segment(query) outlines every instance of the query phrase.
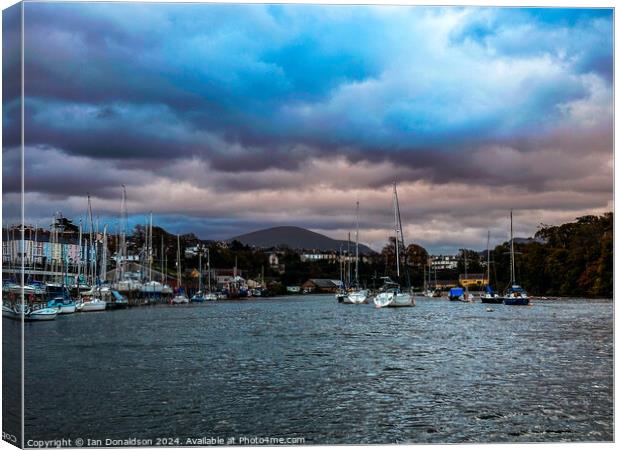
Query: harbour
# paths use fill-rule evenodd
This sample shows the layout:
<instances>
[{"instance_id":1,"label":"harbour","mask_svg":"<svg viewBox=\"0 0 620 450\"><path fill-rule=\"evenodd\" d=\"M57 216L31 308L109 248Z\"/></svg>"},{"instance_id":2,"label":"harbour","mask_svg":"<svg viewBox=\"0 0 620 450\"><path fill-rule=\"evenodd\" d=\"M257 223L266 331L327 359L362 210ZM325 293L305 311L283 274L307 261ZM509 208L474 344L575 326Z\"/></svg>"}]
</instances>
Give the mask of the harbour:
<instances>
[{"instance_id":1,"label":"harbour","mask_svg":"<svg viewBox=\"0 0 620 450\"><path fill-rule=\"evenodd\" d=\"M378 309L369 304L346 308L329 295L311 295L217 302L204 305L158 306L62 317L53 322L26 325L25 433L40 440L67 437L87 439L155 439L162 436L194 438L208 434L223 438L242 435L304 438L306 444L379 443L592 441L612 441L613 399L612 301L573 299L537 301L531 307L517 308L496 304L491 314L483 303L466 303L416 297L416 308ZM20 322L4 321L4 351L10 351L7 336ZM95 385L98 393L96 401L90 395Z\"/></svg>"}]
</instances>

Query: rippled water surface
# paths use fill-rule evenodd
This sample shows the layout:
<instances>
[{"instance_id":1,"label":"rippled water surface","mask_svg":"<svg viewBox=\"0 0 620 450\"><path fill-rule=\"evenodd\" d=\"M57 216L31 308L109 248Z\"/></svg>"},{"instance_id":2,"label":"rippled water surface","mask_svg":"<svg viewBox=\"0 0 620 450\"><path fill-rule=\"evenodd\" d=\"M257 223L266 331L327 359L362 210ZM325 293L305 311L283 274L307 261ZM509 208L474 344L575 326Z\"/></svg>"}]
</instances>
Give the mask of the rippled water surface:
<instances>
[{"instance_id":1,"label":"rippled water surface","mask_svg":"<svg viewBox=\"0 0 620 450\"><path fill-rule=\"evenodd\" d=\"M588 300L536 301L533 307L510 307L499 305L467 304L435 299L418 299L416 308L376 310L372 305L338 305L332 296L303 296L171 307L163 306L63 316L49 323L26 324L26 438L129 438L243 436L304 437L306 443L387 443L612 440L613 305L610 301ZM4 319L4 327L17 325Z\"/></svg>"}]
</instances>

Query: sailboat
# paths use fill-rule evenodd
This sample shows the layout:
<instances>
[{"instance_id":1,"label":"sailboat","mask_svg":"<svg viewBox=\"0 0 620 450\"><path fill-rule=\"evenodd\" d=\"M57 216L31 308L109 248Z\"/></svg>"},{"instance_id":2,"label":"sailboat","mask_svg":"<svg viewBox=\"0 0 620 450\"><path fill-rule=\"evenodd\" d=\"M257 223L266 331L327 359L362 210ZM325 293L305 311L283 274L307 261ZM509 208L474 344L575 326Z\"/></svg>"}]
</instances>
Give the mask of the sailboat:
<instances>
[{"instance_id":1,"label":"sailboat","mask_svg":"<svg viewBox=\"0 0 620 450\"><path fill-rule=\"evenodd\" d=\"M432 267L430 258L428 258L428 273L426 273L426 266L423 267L424 273L424 296L432 298L437 296L436 293L436 289L432 287L431 278ZM435 284L436 287L436 281Z\"/></svg>"},{"instance_id":2,"label":"sailboat","mask_svg":"<svg viewBox=\"0 0 620 450\"><path fill-rule=\"evenodd\" d=\"M202 248L200 245L198 249L199 261L199 288L198 292L191 297L191 302L202 303L206 301L205 295L204 294L202 290Z\"/></svg>"},{"instance_id":3,"label":"sailboat","mask_svg":"<svg viewBox=\"0 0 620 450\"><path fill-rule=\"evenodd\" d=\"M176 296L172 298L171 303L174 304L185 304L189 303L189 299L185 294L183 289L181 285L182 280L181 279L181 269L180 246L180 235L177 234L177 281L178 291Z\"/></svg>"},{"instance_id":4,"label":"sailboat","mask_svg":"<svg viewBox=\"0 0 620 450\"><path fill-rule=\"evenodd\" d=\"M343 257L342 244L340 244L339 259L340 278L339 287L335 295L335 297L338 303L343 303L347 296L347 292L345 288L344 275L344 265L345 263Z\"/></svg>"},{"instance_id":5,"label":"sailboat","mask_svg":"<svg viewBox=\"0 0 620 450\"><path fill-rule=\"evenodd\" d=\"M491 304L502 304L503 300L493 289L491 285L490 278L491 273L490 270L491 265L490 254L490 231L488 231L487 244L487 284L484 289L484 292L481 296L481 302Z\"/></svg>"},{"instance_id":6,"label":"sailboat","mask_svg":"<svg viewBox=\"0 0 620 450\"><path fill-rule=\"evenodd\" d=\"M405 264L406 291L403 292L399 283L394 282L388 277L384 277L384 284L381 290L375 297L373 301L377 308L388 307L396 307L415 306L415 302L412 295L408 270ZM395 222L395 241L396 263L397 275L400 281L400 257L399 246L405 249L402 228L396 184L394 181L393 190L393 202Z\"/></svg>"},{"instance_id":7,"label":"sailboat","mask_svg":"<svg viewBox=\"0 0 620 450\"><path fill-rule=\"evenodd\" d=\"M468 285L465 285L465 291L461 300L459 301L468 302L473 302L474 299L472 294L469 292ZM467 280L468 279L467 268L468 270L467 252L464 248L463 252L464 256L464 265L465 279Z\"/></svg>"},{"instance_id":8,"label":"sailboat","mask_svg":"<svg viewBox=\"0 0 620 450\"><path fill-rule=\"evenodd\" d=\"M354 304L360 304L365 303L368 295L368 290L360 288L359 277L359 200L356 204L356 215L357 219L356 238L355 277L355 280L353 290L350 291L346 298L344 298L343 303Z\"/></svg>"},{"instance_id":9,"label":"sailboat","mask_svg":"<svg viewBox=\"0 0 620 450\"><path fill-rule=\"evenodd\" d=\"M510 274L511 278L509 287L502 298L504 305L529 305L530 303L528 294L522 287L516 284L515 269L513 227L513 215L511 209L510 216L510 224L511 222L510 231Z\"/></svg>"}]
</instances>

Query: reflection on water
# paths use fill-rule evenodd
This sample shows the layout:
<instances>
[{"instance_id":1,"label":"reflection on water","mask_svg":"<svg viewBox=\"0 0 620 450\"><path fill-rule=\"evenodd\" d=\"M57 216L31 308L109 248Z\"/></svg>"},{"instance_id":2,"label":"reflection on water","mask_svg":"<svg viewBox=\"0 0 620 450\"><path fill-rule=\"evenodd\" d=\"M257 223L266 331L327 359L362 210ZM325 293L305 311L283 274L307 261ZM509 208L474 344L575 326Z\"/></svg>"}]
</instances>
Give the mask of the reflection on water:
<instances>
[{"instance_id":1,"label":"reflection on water","mask_svg":"<svg viewBox=\"0 0 620 450\"><path fill-rule=\"evenodd\" d=\"M155 307L66 316L48 323L26 324L26 439L70 437L92 438L242 436L304 437L306 443L385 443L613 440L612 302L578 300L537 302L533 307L494 306L494 312L486 312L487 305L458 303L435 299L418 299L416 308L377 310L370 305L338 305L332 296L305 296L173 307Z\"/></svg>"}]
</instances>

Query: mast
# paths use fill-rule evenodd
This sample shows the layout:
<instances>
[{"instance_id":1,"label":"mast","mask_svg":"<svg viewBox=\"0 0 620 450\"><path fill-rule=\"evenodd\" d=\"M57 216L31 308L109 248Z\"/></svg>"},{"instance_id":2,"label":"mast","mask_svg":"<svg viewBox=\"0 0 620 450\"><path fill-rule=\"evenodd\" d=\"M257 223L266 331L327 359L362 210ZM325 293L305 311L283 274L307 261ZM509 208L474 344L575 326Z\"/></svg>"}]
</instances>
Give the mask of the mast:
<instances>
[{"instance_id":1,"label":"mast","mask_svg":"<svg viewBox=\"0 0 620 450\"><path fill-rule=\"evenodd\" d=\"M124 277L125 272L126 252L126 234L127 218L126 195L126 188L124 184L122 186L121 210L120 225L120 266L119 277L121 282Z\"/></svg>"},{"instance_id":2,"label":"mast","mask_svg":"<svg viewBox=\"0 0 620 450\"><path fill-rule=\"evenodd\" d=\"M346 260L348 264L347 267L347 287L349 287L351 283L351 271L350 250L350 243L351 239L350 236L351 232L348 232L347 251L347 260Z\"/></svg>"},{"instance_id":3,"label":"mast","mask_svg":"<svg viewBox=\"0 0 620 450\"><path fill-rule=\"evenodd\" d=\"M103 237L101 257L100 278L101 282L105 282L107 275L107 229L108 225L105 223L103 231Z\"/></svg>"},{"instance_id":4,"label":"mast","mask_svg":"<svg viewBox=\"0 0 620 450\"><path fill-rule=\"evenodd\" d=\"M199 292L202 292L202 249L200 245L199 247L199 252L198 250L199 256Z\"/></svg>"},{"instance_id":5,"label":"mast","mask_svg":"<svg viewBox=\"0 0 620 450\"><path fill-rule=\"evenodd\" d=\"M180 249L180 236L181 235L177 234L177 285L180 290L181 286L181 268Z\"/></svg>"},{"instance_id":6,"label":"mast","mask_svg":"<svg viewBox=\"0 0 620 450\"><path fill-rule=\"evenodd\" d=\"M356 204L356 223L357 221L356 228L356 250L355 271L355 283L356 287L359 287L359 201L357 201Z\"/></svg>"},{"instance_id":7,"label":"mast","mask_svg":"<svg viewBox=\"0 0 620 450\"><path fill-rule=\"evenodd\" d=\"M468 277L467 272L467 256L466 249L463 249L464 263L465 279L467 280ZM466 284L465 289L468 294L468 285L467 286Z\"/></svg>"},{"instance_id":8,"label":"mast","mask_svg":"<svg viewBox=\"0 0 620 450\"><path fill-rule=\"evenodd\" d=\"M80 279L81 272L82 256L83 251L82 246L82 221L80 218L79 227L79 236L78 240L79 246L79 250L77 268L77 279L76 284L78 288L78 293L79 291Z\"/></svg>"},{"instance_id":9,"label":"mast","mask_svg":"<svg viewBox=\"0 0 620 450\"><path fill-rule=\"evenodd\" d=\"M396 200L396 211L398 219L398 229L400 233L400 243L403 247L403 251L406 252L405 242L405 238L403 234L403 223L400 216L400 206L398 202L398 192L396 192L396 182L394 182L394 196ZM407 264L407 256L405 252L405 262L404 266L405 272L405 282L407 286L407 290L411 288L411 280L409 277L409 267Z\"/></svg>"},{"instance_id":10,"label":"mast","mask_svg":"<svg viewBox=\"0 0 620 450\"><path fill-rule=\"evenodd\" d=\"M397 278L400 279L400 267L399 246L400 242L399 241L398 217L397 206L397 199L396 182L394 182L393 187L393 202L394 216L395 238L395 248L396 260Z\"/></svg>"},{"instance_id":11,"label":"mast","mask_svg":"<svg viewBox=\"0 0 620 450\"><path fill-rule=\"evenodd\" d=\"M91 199L89 194L87 194L88 204L88 210L89 232L89 239L88 241L90 246L88 249L88 274L90 278L90 283L91 287L94 283L93 258L92 246L94 242L93 237L93 231L94 233L93 224L93 219L92 210Z\"/></svg>"},{"instance_id":12,"label":"mast","mask_svg":"<svg viewBox=\"0 0 620 450\"><path fill-rule=\"evenodd\" d=\"M38 223L39 222L35 221L35 227L34 244L32 260L32 264L33 270L37 268L35 263L37 254L38 254L38 241L37 237L38 229Z\"/></svg>"},{"instance_id":13,"label":"mast","mask_svg":"<svg viewBox=\"0 0 620 450\"><path fill-rule=\"evenodd\" d=\"M211 292L210 277L210 250L207 246L207 262L208 276L207 280L208 282L208 287L209 293Z\"/></svg>"},{"instance_id":14,"label":"mast","mask_svg":"<svg viewBox=\"0 0 620 450\"><path fill-rule=\"evenodd\" d=\"M162 232L161 239L161 246L160 263L161 277L162 281L162 285L165 285L165 281L164 276L165 276L163 268L164 262L164 245L163 234Z\"/></svg>"},{"instance_id":15,"label":"mast","mask_svg":"<svg viewBox=\"0 0 620 450\"><path fill-rule=\"evenodd\" d=\"M488 230L487 243L487 285L489 286L491 285L490 280L490 234L490 230Z\"/></svg>"},{"instance_id":16,"label":"mast","mask_svg":"<svg viewBox=\"0 0 620 450\"><path fill-rule=\"evenodd\" d=\"M94 249L93 270L93 284L98 284L97 273L97 263L99 259L98 236L99 238L99 218L97 217L95 224L95 232L93 244Z\"/></svg>"},{"instance_id":17,"label":"mast","mask_svg":"<svg viewBox=\"0 0 620 450\"><path fill-rule=\"evenodd\" d=\"M153 256L152 239L153 219L153 215L151 211L150 216L149 232L148 243L148 247L149 269L149 281L152 281L152 264Z\"/></svg>"},{"instance_id":18,"label":"mast","mask_svg":"<svg viewBox=\"0 0 620 450\"><path fill-rule=\"evenodd\" d=\"M340 244L339 259L340 278L341 284L341 288L345 287L344 286L343 273L343 263L342 252L343 254L342 247L342 243Z\"/></svg>"},{"instance_id":19,"label":"mast","mask_svg":"<svg viewBox=\"0 0 620 450\"><path fill-rule=\"evenodd\" d=\"M510 215L510 244L511 266L510 265L511 272L511 279L510 286L512 287L515 283L515 273L514 250L513 227L513 213L511 208Z\"/></svg>"}]
</instances>

